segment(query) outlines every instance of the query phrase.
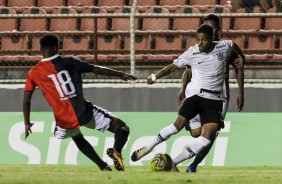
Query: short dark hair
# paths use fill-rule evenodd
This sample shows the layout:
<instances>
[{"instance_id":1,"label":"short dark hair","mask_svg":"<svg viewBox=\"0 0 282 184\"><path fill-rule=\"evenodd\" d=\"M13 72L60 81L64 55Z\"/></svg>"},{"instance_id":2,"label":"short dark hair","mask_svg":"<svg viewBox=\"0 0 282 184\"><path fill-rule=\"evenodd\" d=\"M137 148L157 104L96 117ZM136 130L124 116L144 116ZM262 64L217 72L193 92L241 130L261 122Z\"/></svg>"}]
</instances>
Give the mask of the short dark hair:
<instances>
[{"instance_id":1,"label":"short dark hair","mask_svg":"<svg viewBox=\"0 0 282 184\"><path fill-rule=\"evenodd\" d=\"M48 34L43 36L42 36L40 40L40 44L41 48L49 48L58 47L59 43L59 37L57 35L53 34Z\"/></svg>"},{"instance_id":2,"label":"short dark hair","mask_svg":"<svg viewBox=\"0 0 282 184\"><path fill-rule=\"evenodd\" d=\"M203 25L200 25L199 29L198 27L197 33L203 33L208 35L212 37L213 35L213 28L210 26L206 24L201 24Z\"/></svg>"},{"instance_id":3,"label":"short dark hair","mask_svg":"<svg viewBox=\"0 0 282 184\"><path fill-rule=\"evenodd\" d=\"M203 18L203 22L204 21L210 20L215 21L219 28L220 24L220 22L219 17L215 14L211 14L213 13L209 14Z\"/></svg>"}]
</instances>

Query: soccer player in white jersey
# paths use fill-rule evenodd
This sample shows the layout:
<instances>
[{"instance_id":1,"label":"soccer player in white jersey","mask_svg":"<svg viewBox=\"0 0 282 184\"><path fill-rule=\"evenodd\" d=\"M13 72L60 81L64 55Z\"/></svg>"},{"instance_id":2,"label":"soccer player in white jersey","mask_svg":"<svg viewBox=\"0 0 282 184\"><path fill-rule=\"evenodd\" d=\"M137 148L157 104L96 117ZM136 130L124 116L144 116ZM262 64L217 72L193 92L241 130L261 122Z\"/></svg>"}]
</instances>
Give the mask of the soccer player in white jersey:
<instances>
[{"instance_id":1,"label":"soccer player in white jersey","mask_svg":"<svg viewBox=\"0 0 282 184\"><path fill-rule=\"evenodd\" d=\"M244 75L243 68L244 64L237 54L233 52L228 59L229 64L231 64L235 69L238 86L238 96L244 96ZM219 36L219 32L221 29L219 18L216 14L209 14L203 18L204 24L210 25L213 29L213 37L214 41L220 40ZM183 74L182 81L182 87L178 96L177 97L177 103L180 107L185 97L185 90L188 83L190 82L192 74L190 66L189 68L188 66ZM196 138L200 136L201 132L201 124L199 114L189 122L189 123L185 125L185 129L190 131L192 136ZM213 142L204 149L197 155L193 161L187 168L186 172L196 172L198 164L202 162L202 161L209 152L213 144ZM226 78L225 80L223 98L224 96L222 115L224 119L228 108L229 96L230 98L229 89L229 69L226 72ZM243 102L240 107L237 107L240 112L243 107Z\"/></svg>"},{"instance_id":2,"label":"soccer player in white jersey","mask_svg":"<svg viewBox=\"0 0 282 184\"><path fill-rule=\"evenodd\" d=\"M192 70L192 78L186 89L185 94L186 98L183 104L179 110L178 115L174 123L162 129L156 137L147 145L133 152L130 160L135 161L139 160L146 155L151 152L153 148L173 135L181 131L188 122L198 114L200 115L202 125L201 128L201 135L196 139L195 143L190 144L183 152L173 159L173 170L178 171L176 165L187 159L194 157L196 155L213 141L217 133L224 125L222 114L223 99L223 86L225 78L226 67L227 67L226 59L231 52L236 52L243 61L245 60L244 56L240 48L231 41L222 40L220 41L213 41L213 29L210 25L202 24L197 31L197 35L198 44L191 47L176 59L175 59L173 63L168 65L155 74L150 75L147 80L147 84L153 84L157 79L165 76L175 71L177 68L190 65ZM244 103L242 98L238 98L238 104Z\"/></svg>"}]
</instances>

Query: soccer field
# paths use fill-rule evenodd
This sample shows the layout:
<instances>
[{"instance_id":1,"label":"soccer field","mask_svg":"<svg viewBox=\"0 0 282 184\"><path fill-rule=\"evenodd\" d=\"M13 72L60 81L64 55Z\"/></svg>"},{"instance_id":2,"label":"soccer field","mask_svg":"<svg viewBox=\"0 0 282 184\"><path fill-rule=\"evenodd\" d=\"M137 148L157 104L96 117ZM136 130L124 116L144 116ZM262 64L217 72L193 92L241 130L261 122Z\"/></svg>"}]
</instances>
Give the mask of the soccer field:
<instances>
[{"instance_id":1,"label":"soccer field","mask_svg":"<svg viewBox=\"0 0 282 184\"><path fill-rule=\"evenodd\" d=\"M152 172L149 167L139 166L126 167L126 172L119 172L115 171L111 172L102 172L95 166L57 165L0 165L0 183L3 184L94 184L92 183L101 184L108 184L112 183L117 184L173 184L179 183L206 184L276 184L281 184L282 167L199 167L199 170L197 174L185 173L185 167L179 167L180 171L179 173L173 172Z\"/></svg>"}]
</instances>

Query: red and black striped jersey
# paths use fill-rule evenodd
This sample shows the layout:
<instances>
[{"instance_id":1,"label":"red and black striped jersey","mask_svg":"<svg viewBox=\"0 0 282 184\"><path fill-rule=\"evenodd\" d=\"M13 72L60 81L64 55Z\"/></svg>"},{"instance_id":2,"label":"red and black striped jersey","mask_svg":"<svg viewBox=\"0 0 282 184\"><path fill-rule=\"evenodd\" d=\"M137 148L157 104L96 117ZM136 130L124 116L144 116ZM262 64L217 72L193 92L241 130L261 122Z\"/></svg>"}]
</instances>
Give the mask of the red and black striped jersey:
<instances>
[{"instance_id":1,"label":"red and black striped jersey","mask_svg":"<svg viewBox=\"0 0 282 184\"><path fill-rule=\"evenodd\" d=\"M26 81L25 87L25 91L34 91L37 85L40 88L47 101L52 108L55 117L56 123L59 127L68 129L71 128L77 128L91 120L93 112L93 105L89 102L84 99L82 85L82 73L92 72L95 66L70 57L66 57L59 55L54 55L53 57L47 58L42 59L38 64L31 68L28 74Z\"/></svg>"}]
</instances>

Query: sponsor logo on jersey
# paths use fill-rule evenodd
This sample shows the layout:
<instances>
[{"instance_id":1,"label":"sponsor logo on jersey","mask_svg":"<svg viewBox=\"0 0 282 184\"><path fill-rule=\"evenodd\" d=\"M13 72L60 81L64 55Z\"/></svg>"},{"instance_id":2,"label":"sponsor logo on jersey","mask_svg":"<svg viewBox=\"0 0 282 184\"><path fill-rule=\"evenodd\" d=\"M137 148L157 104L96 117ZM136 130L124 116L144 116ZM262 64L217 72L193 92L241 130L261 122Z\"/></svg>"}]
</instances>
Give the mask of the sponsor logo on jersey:
<instances>
[{"instance_id":1,"label":"sponsor logo on jersey","mask_svg":"<svg viewBox=\"0 0 282 184\"><path fill-rule=\"evenodd\" d=\"M191 55L196 55L200 54L200 52L195 52Z\"/></svg>"},{"instance_id":2,"label":"sponsor logo on jersey","mask_svg":"<svg viewBox=\"0 0 282 184\"><path fill-rule=\"evenodd\" d=\"M226 47L226 45L219 45L221 46L216 46L216 49L218 49Z\"/></svg>"}]
</instances>

